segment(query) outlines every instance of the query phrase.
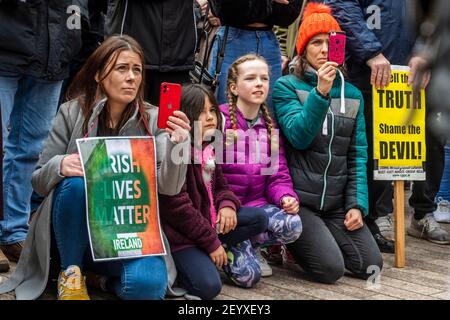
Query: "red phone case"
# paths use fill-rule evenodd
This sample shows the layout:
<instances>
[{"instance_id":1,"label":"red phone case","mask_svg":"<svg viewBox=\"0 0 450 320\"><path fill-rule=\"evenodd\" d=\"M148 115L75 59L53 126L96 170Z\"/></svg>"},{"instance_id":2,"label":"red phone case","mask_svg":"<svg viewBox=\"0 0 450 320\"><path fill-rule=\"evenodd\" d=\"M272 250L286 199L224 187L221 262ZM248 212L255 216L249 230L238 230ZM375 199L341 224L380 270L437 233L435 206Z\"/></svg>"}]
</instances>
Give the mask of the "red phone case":
<instances>
[{"instance_id":1,"label":"red phone case","mask_svg":"<svg viewBox=\"0 0 450 320\"><path fill-rule=\"evenodd\" d=\"M329 61L335 62L339 65L343 65L345 61L345 53L346 37L345 32L331 32L329 36L328 62Z\"/></svg>"},{"instance_id":2,"label":"red phone case","mask_svg":"<svg viewBox=\"0 0 450 320\"><path fill-rule=\"evenodd\" d=\"M167 122L169 118L176 110L180 110L181 86L180 84L171 83L163 82L160 88L160 101L158 117L158 124L157 122L158 127L163 129L167 128Z\"/></svg>"}]
</instances>

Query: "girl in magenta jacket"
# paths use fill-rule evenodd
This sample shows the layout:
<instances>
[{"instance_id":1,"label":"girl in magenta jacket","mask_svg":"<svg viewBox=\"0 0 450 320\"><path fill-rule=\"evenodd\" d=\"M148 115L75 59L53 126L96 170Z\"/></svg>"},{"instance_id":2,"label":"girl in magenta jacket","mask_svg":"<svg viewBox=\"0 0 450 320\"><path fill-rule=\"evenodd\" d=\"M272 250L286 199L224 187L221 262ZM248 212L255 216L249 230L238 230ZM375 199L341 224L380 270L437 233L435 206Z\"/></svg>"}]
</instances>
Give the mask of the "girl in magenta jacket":
<instances>
[{"instance_id":1,"label":"girl in magenta jacket","mask_svg":"<svg viewBox=\"0 0 450 320\"><path fill-rule=\"evenodd\" d=\"M294 242L300 235L303 228L298 214L299 204L286 163L283 145L278 130L268 111L266 100L269 90L269 67L264 58L253 54L248 54L238 59L229 67L227 83L227 94L228 104L221 105L220 109L224 116L224 130L226 134L226 139L222 169L232 191L236 194L243 205L247 206L262 207L265 211L269 219L268 231L260 235L259 243L266 245L280 243L284 244ZM260 256L260 263L266 263ZM262 275L270 275L270 272Z\"/></svg>"}]
</instances>

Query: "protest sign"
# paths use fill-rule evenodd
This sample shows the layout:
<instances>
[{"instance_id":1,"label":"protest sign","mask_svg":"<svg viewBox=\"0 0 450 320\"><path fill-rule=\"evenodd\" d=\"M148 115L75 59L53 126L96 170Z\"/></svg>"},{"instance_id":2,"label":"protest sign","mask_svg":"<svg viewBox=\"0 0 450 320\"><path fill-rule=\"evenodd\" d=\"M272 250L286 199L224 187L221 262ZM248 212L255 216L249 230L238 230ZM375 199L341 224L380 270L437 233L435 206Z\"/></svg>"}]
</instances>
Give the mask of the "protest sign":
<instances>
[{"instance_id":1,"label":"protest sign","mask_svg":"<svg viewBox=\"0 0 450 320\"><path fill-rule=\"evenodd\" d=\"M76 140L84 172L86 192L86 208L90 243L94 261L133 258L144 256L165 254L158 212L156 174L155 141L153 137L100 137Z\"/></svg>"},{"instance_id":2,"label":"protest sign","mask_svg":"<svg viewBox=\"0 0 450 320\"><path fill-rule=\"evenodd\" d=\"M426 147L425 142L425 94L424 90L414 93L408 83L409 68L405 66L392 66L392 72L390 84L381 90L373 86L373 98L374 158L374 180L425 180Z\"/></svg>"}]
</instances>

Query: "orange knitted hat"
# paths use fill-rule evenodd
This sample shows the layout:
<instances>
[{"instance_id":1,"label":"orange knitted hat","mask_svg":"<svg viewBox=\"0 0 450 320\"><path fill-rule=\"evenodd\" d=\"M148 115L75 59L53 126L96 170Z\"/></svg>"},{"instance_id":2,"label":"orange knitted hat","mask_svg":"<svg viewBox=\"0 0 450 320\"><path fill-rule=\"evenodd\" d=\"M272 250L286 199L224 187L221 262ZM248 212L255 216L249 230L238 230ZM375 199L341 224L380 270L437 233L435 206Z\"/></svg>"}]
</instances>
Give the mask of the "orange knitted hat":
<instances>
[{"instance_id":1,"label":"orange knitted hat","mask_svg":"<svg viewBox=\"0 0 450 320\"><path fill-rule=\"evenodd\" d=\"M328 33L332 31L342 31L338 23L332 15L331 8L325 4L310 2L305 8L301 24L299 30L296 45L298 55L301 55L307 44L311 38L320 33Z\"/></svg>"}]
</instances>

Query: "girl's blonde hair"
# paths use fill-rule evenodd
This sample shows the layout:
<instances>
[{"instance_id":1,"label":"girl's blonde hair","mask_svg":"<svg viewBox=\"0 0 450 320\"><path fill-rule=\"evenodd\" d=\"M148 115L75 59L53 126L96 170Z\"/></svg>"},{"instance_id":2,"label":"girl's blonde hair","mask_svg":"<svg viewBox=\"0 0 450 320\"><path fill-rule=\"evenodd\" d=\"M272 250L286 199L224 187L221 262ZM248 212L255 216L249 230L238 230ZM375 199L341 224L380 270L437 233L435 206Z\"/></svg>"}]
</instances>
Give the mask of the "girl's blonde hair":
<instances>
[{"instance_id":1,"label":"girl's blonde hair","mask_svg":"<svg viewBox=\"0 0 450 320\"><path fill-rule=\"evenodd\" d=\"M254 54L247 54L242 56L233 62L229 68L228 72L227 81L227 96L228 108L230 116L230 120L234 135L235 141L237 137L237 127L236 108L237 96L232 93L230 89L231 84L236 84L239 75L239 71L238 67L242 64L248 61L252 61L257 60L263 61L267 65L268 65L267 61L261 56ZM272 136L274 124L269 112L268 106L265 100L261 105L262 115L268 129L269 142L272 147Z\"/></svg>"}]
</instances>

